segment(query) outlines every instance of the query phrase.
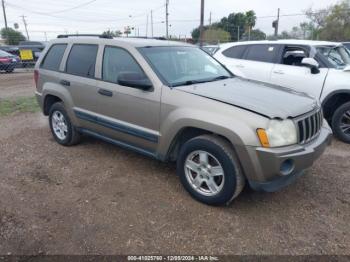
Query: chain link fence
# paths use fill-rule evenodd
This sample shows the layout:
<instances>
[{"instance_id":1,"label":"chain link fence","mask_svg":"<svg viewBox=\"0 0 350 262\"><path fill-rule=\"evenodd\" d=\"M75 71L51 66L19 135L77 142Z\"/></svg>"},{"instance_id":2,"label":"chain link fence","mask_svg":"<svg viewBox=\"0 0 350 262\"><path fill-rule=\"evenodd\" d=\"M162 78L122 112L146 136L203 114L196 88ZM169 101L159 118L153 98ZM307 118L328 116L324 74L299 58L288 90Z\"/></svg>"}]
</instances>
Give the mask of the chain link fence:
<instances>
[{"instance_id":1,"label":"chain link fence","mask_svg":"<svg viewBox=\"0 0 350 262\"><path fill-rule=\"evenodd\" d=\"M29 69L33 68L36 62L40 56L45 47L45 42L35 41L21 41L16 45L7 45L6 42L0 44L0 71L3 72L11 73L17 69Z\"/></svg>"}]
</instances>

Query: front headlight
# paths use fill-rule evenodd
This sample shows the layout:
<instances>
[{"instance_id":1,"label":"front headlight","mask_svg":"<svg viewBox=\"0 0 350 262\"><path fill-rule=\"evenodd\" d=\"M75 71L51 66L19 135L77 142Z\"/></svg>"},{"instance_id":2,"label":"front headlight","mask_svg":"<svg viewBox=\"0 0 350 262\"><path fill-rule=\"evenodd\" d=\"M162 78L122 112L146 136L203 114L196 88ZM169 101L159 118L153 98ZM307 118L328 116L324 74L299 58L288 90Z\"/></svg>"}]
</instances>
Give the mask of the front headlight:
<instances>
[{"instance_id":1,"label":"front headlight","mask_svg":"<svg viewBox=\"0 0 350 262\"><path fill-rule=\"evenodd\" d=\"M271 120L267 129L257 129L257 133L262 146L267 147L277 147L291 145L297 143L297 136L296 127L293 121L288 119L289 120Z\"/></svg>"}]
</instances>

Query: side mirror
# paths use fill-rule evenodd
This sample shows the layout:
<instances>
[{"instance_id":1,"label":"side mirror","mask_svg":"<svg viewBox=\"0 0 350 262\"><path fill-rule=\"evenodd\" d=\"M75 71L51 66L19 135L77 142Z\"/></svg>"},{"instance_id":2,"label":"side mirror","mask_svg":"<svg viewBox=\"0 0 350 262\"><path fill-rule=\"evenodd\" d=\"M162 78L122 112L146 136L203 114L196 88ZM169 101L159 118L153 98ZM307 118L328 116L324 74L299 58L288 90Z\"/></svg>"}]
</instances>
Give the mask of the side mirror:
<instances>
[{"instance_id":1,"label":"side mirror","mask_svg":"<svg viewBox=\"0 0 350 262\"><path fill-rule=\"evenodd\" d=\"M319 67L319 63L313 58L303 58L301 62L301 65L305 66L310 68L312 74L318 74L320 72Z\"/></svg>"},{"instance_id":2,"label":"side mirror","mask_svg":"<svg viewBox=\"0 0 350 262\"><path fill-rule=\"evenodd\" d=\"M151 89L153 86L150 80L143 74L141 74L137 72L120 72L118 75L117 81L119 85L135 88L138 88L146 91L147 90Z\"/></svg>"}]
</instances>

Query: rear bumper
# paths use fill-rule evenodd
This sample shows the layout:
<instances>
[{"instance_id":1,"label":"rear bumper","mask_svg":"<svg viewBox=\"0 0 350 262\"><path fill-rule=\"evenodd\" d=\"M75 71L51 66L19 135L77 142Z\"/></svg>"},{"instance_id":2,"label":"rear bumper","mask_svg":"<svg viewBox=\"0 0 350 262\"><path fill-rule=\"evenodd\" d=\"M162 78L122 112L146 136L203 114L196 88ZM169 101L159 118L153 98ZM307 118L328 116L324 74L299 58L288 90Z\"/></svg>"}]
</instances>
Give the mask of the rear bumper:
<instances>
[{"instance_id":1,"label":"rear bumper","mask_svg":"<svg viewBox=\"0 0 350 262\"><path fill-rule=\"evenodd\" d=\"M277 191L293 182L297 178L302 175L304 170L312 166L315 161L319 158L331 142L332 132L328 125L325 123L321 130L320 134L316 139L305 145L297 145L280 148L261 148L249 149L256 151L249 154L257 157L254 162L255 166L255 170L260 170L259 180L249 180L250 186L255 190L269 192Z\"/></svg>"},{"instance_id":2,"label":"rear bumper","mask_svg":"<svg viewBox=\"0 0 350 262\"><path fill-rule=\"evenodd\" d=\"M36 99L39 105L43 112L43 103L42 94L36 91L35 93Z\"/></svg>"}]
</instances>

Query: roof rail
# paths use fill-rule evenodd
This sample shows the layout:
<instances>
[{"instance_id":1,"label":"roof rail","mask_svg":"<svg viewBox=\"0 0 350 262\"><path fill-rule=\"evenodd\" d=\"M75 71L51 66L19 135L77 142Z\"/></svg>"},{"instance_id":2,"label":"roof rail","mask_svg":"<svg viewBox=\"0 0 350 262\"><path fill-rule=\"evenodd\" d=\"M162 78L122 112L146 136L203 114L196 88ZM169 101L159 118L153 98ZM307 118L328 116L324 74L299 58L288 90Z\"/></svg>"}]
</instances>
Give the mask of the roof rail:
<instances>
[{"instance_id":1,"label":"roof rail","mask_svg":"<svg viewBox=\"0 0 350 262\"><path fill-rule=\"evenodd\" d=\"M112 39L113 37L108 35L94 34L63 34L65 35L61 34L63 35L58 35L57 38L61 38L76 37L90 37L88 36L95 37L104 38L108 39Z\"/></svg>"},{"instance_id":2,"label":"roof rail","mask_svg":"<svg viewBox=\"0 0 350 262\"><path fill-rule=\"evenodd\" d=\"M129 38L143 39L147 39L162 40L168 40L164 37L154 37L140 36L130 36Z\"/></svg>"}]
</instances>

